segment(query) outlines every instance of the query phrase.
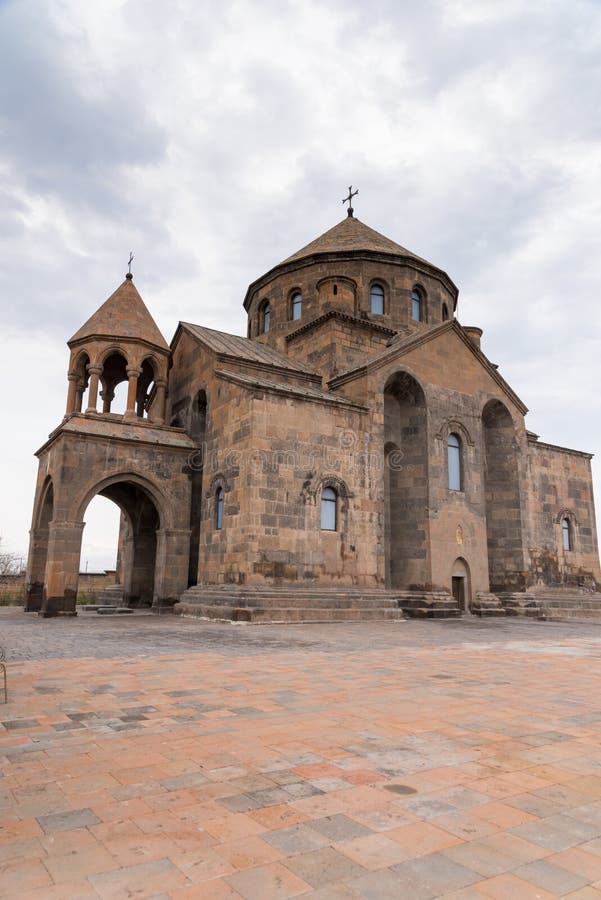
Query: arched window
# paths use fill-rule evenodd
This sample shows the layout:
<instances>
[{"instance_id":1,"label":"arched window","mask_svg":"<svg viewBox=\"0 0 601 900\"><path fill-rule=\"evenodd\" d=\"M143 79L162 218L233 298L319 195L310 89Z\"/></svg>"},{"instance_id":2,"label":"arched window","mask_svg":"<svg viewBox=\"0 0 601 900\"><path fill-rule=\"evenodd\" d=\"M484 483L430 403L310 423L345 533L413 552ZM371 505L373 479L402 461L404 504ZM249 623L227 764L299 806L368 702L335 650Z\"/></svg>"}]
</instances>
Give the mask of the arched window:
<instances>
[{"instance_id":1,"label":"arched window","mask_svg":"<svg viewBox=\"0 0 601 900\"><path fill-rule=\"evenodd\" d=\"M215 525L216 529L221 529L223 524L223 491L222 487L218 487L216 491L215 498Z\"/></svg>"},{"instance_id":2,"label":"arched window","mask_svg":"<svg viewBox=\"0 0 601 900\"><path fill-rule=\"evenodd\" d=\"M302 310L302 294L297 291L292 295L291 300L291 316L293 321L301 320Z\"/></svg>"},{"instance_id":3,"label":"arched window","mask_svg":"<svg viewBox=\"0 0 601 900\"><path fill-rule=\"evenodd\" d=\"M332 487L326 487L322 489L321 502L321 530L337 531L337 493Z\"/></svg>"},{"instance_id":4,"label":"arched window","mask_svg":"<svg viewBox=\"0 0 601 900\"><path fill-rule=\"evenodd\" d=\"M269 331L270 323L270 305L268 300L263 300L259 309L259 333L266 333Z\"/></svg>"},{"instance_id":5,"label":"arched window","mask_svg":"<svg viewBox=\"0 0 601 900\"><path fill-rule=\"evenodd\" d=\"M446 303L442 303L442 321L445 321L449 319L449 314L448 307Z\"/></svg>"},{"instance_id":6,"label":"arched window","mask_svg":"<svg viewBox=\"0 0 601 900\"><path fill-rule=\"evenodd\" d=\"M372 314L383 315L384 313L384 288L379 284L372 284L370 291L370 310Z\"/></svg>"},{"instance_id":7,"label":"arched window","mask_svg":"<svg viewBox=\"0 0 601 900\"><path fill-rule=\"evenodd\" d=\"M414 321L423 321L423 298L419 288L414 288L411 293L411 316Z\"/></svg>"},{"instance_id":8,"label":"arched window","mask_svg":"<svg viewBox=\"0 0 601 900\"><path fill-rule=\"evenodd\" d=\"M448 482L449 490L461 491L461 442L459 436L452 432L448 437L447 445L448 453Z\"/></svg>"},{"instance_id":9,"label":"arched window","mask_svg":"<svg viewBox=\"0 0 601 900\"><path fill-rule=\"evenodd\" d=\"M562 535L563 547L564 551L572 551L572 541L570 521L567 517L562 520Z\"/></svg>"}]
</instances>

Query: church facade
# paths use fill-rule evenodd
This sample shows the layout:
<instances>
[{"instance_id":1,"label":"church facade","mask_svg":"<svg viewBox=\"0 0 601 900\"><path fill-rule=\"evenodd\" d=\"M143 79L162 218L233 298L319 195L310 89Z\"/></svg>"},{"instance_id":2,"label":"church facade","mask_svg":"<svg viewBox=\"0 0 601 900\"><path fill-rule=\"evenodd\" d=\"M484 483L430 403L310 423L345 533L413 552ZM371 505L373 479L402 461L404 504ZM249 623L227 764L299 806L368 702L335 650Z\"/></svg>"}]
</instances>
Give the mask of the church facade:
<instances>
[{"instance_id":1,"label":"church facade","mask_svg":"<svg viewBox=\"0 0 601 900\"><path fill-rule=\"evenodd\" d=\"M182 322L168 346L136 290L131 275L71 339L66 417L40 450L28 569L28 608L49 615L74 611L85 510L96 493L110 498L121 508L117 594L126 605L175 605L175 611L227 618L257 618L252 609L296 608L298 618L327 619L326 610L354 610L350 617L395 617L395 611L427 615L525 611L535 604L536 591L550 587L594 589L600 574L589 454L543 443L525 427L526 407L481 349L481 329L458 324L458 290L445 272L363 224L350 211L346 219L250 284L244 302L249 324L246 338ZM115 389L122 381L129 385L126 413L110 412Z\"/></svg>"}]
</instances>

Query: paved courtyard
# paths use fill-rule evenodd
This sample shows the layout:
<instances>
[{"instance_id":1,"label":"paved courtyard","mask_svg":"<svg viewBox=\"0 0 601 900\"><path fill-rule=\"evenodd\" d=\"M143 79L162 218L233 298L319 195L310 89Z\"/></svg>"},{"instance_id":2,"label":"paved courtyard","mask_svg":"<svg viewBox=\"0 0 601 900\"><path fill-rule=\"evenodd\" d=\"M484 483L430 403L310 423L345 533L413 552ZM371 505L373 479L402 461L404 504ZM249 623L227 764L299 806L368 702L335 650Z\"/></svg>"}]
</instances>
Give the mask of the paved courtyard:
<instances>
[{"instance_id":1,"label":"paved courtyard","mask_svg":"<svg viewBox=\"0 0 601 900\"><path fill-rule=\"evenodd\" d=\"M228 625L141 615L111 619L88 614L74 619L45 620L13 610L1 610L0 641L9 651L9 703L0 707L0 896L8 898L248 898L412 898L601 898L601 625L472 620L293 627Z\"/></svg>"}]
</instances>

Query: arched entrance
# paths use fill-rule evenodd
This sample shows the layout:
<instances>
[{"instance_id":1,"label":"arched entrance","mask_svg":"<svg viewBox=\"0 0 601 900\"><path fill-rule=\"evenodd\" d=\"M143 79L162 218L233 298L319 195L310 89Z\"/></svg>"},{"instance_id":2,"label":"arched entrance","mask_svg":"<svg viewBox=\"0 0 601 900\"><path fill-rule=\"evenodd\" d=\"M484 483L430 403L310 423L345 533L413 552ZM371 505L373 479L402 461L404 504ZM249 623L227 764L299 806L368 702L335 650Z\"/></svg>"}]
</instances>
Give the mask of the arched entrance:
<instances>
[{"instance_id":1,"label":"arched entrance","mask_svg":"<svg viewBox=\"0 0 601 900\"><path fill-rule=\"evenodd\" d=\"M426 516L428 483L427 414L425 395L419 383L407 372L397 372L387 380L384 392L385 510L385 540L386 584L387 588L408 590L422 588L427 580Z\"/></svg>"},{"instance_id":2,"label":"arched entrance","mask_svg":"<svg viewBox=\"0 0 601 900\"><path fill-rule=\"evenodd\" d=\"M85 509L94 497L98 495L113 501L121 511L117 559L117 583L122 586L123 603L131 607L152 607L155 596L155 580L158 535L161 525L160 517L155 501L149 492L141 484L126 480L119 480L111 483L94 492L93 497L86 498Z\"/></svg>"},{"instance_id":3,"label":"arched entrance","mask_svg":"<svg viewBox=\"0 0 601 900\"><path fill-rule=\"evenodd\" d=\"M469 569L466 561L460 557L453 563L451 579L452 595L456 602L459 609L462 613L469 612L471 607L471 589Z\"/></svg>"}]
</instances>

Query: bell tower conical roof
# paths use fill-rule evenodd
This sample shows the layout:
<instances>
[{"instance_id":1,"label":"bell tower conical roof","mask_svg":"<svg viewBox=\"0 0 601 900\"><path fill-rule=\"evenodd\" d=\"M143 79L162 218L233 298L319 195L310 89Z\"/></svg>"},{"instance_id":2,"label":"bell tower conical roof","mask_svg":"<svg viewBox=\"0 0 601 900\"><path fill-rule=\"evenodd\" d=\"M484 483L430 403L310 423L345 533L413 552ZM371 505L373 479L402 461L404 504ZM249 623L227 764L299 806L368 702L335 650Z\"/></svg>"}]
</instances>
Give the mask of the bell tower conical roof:
<instances>
[{"instance_id":1,"label":"bell tower conical roof","mask_svg":"<svg viewBox=\"0 0 601 900\"><path fill-rule=\"evenodd\" d=\"M72 346L93 337L103 337L136 340L142 341L169 352L169 347L166 341L133 283L133 276L128 272L124 281L116 290L69 340L67 345Z\"/></svg>"}]
</instances>

